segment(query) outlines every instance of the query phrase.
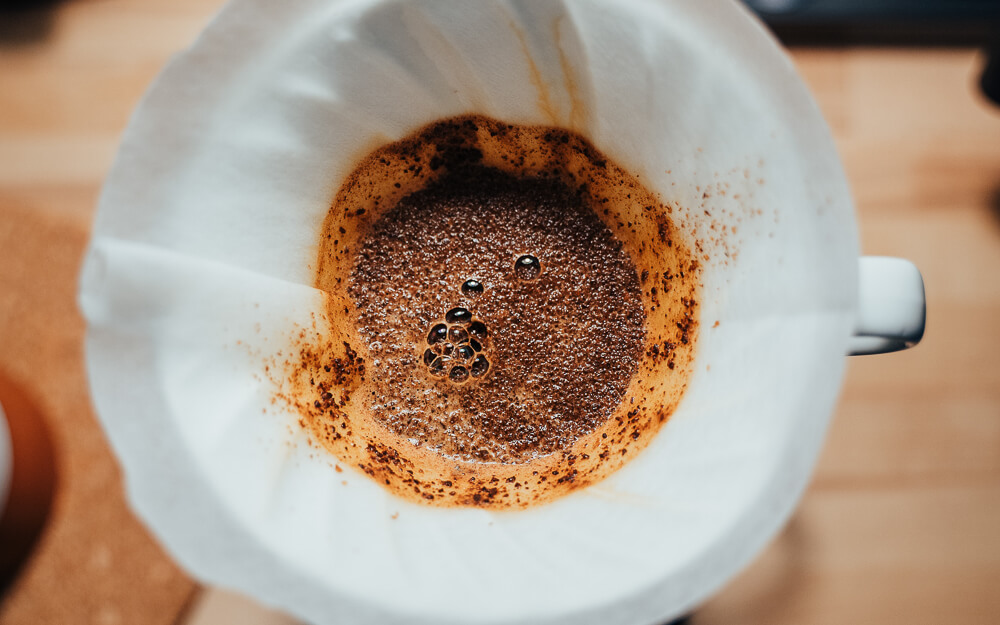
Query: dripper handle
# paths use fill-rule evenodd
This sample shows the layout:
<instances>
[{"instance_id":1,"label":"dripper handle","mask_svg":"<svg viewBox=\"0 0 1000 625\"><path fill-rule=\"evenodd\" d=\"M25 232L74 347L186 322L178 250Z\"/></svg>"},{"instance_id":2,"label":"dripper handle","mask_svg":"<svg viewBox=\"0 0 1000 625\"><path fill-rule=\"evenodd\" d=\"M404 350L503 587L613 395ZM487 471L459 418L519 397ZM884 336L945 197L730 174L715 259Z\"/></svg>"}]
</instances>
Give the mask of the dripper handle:
<instances>
[{"instance_id":1,"label":"dripper handle","mask_svg":"<svg viewBox=\"0 0 1000 625\"><path fill-rule=\"evenodd\" d=\"M921 274L914 264L904 259L889 257L866 256L859 259L859 303L856 327L849 343L848 355L867 355L894 352L915 346L924 336L926 310L924 286Z\"/></svg>"}]
</instances>

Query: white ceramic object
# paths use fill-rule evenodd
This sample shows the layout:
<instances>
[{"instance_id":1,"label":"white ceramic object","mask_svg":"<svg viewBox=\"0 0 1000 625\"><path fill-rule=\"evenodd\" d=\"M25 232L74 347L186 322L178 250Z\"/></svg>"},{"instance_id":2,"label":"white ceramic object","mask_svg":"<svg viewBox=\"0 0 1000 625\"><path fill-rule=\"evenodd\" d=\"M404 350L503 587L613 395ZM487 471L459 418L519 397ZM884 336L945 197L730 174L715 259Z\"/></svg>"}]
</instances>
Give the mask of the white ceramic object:
<instances>
[{"instance_id":1,"label":"white ceramic object","mask_svg":"<svg viewBox=\"0 0 1000 625\"><path fill-rule=\"evenodd\" d=\"M910 262L904 259L885 257L862 257L859 263L859 308L855 331L850 343L850 353L855 356L896 351L914 346L921 340L925 327L925 299L923 282L919 270Z\"/></svg>"},{"instance_id":2,"label":"white ceramic object","mask_svg":"<svg viewBox=\"0 0 1000 625\"><path fill-rule=\"evenodd\" d=\"M896 345L916 336L917 291L864 260L863 281L903 289L893 311L858 303L858 242L849 191L827 128L785 54L740 4L719 0L292 0L238 0L227 6L192 47L169 64L130 123L102 197L81 281L81 306L88 322L87 363L96 408L125 470L128 493L135 510L184 567L203 581L245 592L318 625L376 623L642 624L662 622L693 608L742 568L786 520L809 479L838 393L847 352L877 349L851 338L855 329ZM433 508L401 501L350 467L336 474L329 458L308 445L294 414L270 403L274 392L262 368L324 304L312 285L317 233L336 187L368 151L437 119L478 112L513 123L569 125L674 205L689 237L707 241L697 370L681 406L646 450L611 478L548 505L508 513Z\"/></svg>"}]
</instances>

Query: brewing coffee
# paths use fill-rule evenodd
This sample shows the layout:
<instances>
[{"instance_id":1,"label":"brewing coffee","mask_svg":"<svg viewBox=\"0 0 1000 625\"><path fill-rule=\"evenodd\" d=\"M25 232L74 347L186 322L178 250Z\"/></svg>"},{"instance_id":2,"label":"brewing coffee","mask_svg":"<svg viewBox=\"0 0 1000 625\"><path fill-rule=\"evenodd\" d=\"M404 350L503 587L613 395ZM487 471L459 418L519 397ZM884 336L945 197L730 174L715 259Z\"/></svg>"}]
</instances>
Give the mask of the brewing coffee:
<instances>
[{"instance_id":1,"label":"brewing coffee","mask_svg":"<svg viewBox=\"0 0 1000 625\"><path fill-rule=\"evenodd\" d=\"M376 394L365 400L370 416L395 434L457 460L519 463L544 454L570 450L575 442L604 423L621 400L642 354L645 321L636 269L610 231L573 190L558 180L521 178L471 163L447 163L448 172L428 187L406 197L379 218L365 238L350 277L348 291L355 303L357 331L371 359L372 388ZM479 287L461 289L471 281Z\"/></svg>"},{"instance_id":2,"label":"brewing coffee","mask_svg":"<svg viewBox=\"0 0 1000 625\"><path fill-rule=\"evenodd\" d=\"M443 120L369 155L341 187L326 219L320 241L316 284L327 296L327 318L317 333L328 338L320 345L305 341L295 371L295 400L311 433L341 461L354 465L396 493L435 504L518 508L544 501L599 480L636 455L671 413L686 385L697 329L698 263L669 220L670 209L579 135L557 128L514 126L480 116Z\"/></svg>"}]
</instances>

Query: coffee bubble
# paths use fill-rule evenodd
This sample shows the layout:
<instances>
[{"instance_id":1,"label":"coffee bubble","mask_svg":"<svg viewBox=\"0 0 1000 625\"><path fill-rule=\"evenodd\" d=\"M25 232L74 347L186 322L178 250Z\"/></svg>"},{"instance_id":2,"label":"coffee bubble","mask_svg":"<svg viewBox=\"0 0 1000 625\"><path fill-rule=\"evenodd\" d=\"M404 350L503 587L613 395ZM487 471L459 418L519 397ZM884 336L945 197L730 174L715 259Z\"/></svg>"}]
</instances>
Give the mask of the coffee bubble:
<instances>
[{"instance_id":1,"label":"coffee bubble","mask_svg":"<svg viewBox=\"0 0 1000 625\"><path fill-rule=\"evenodd\" d=\"M464 294L474 296L484 292L484 286L477 280L473 279L469 279L462 285L461 289Z\"/></svg>"},{"instance_id":2,"label":"coffee bubble","mask_svg":"<svg viewBox=\"0 0 1000 625\"><path fill-rule=\"evenodd\" d=\"M463 366L456 366L451 369L451 371L449 375L449 379L456 383L460 383L465 381L469 376L469 371Z\"/></svg>"},{"instance_id":3,"label":"coffee bubble","mask_svg":"<svg viewBox=\"0 0 1000 625\"><path fill-rule=\"evenodd\" d=\"M475 353L473 349L468 345L463 345L457 348L455 358L460 361L465 362L471 360Z\"/></svg>"},{"instance_id":4,"label":"coffee bubble","mask_svg":"<svg viewBox=\"0 0 1000 625\"><path fill-rule=\"evenodd\" d=\"M474 377L480 377L488 371L490 364L487 358L480 354L473 362L471 366L471 375Z\"/></svg>"},{"instance_id":5,"label":"coffee bubble","mask_svg":"<svg viewBox=\"0 0 1000 625\"><path fill-rule=\"evenodd\" d=\"M433 345L440 343L446 340L448 336L448 327L444 324L437 324L431 329L427 339L428 344Z\"/></svg>"},{"instance_id":6,"label":"coffee bubble","mask_svg":"<svg viewBox=\"0 0 1000 625\"><path fill-rule=\"evenodd\" d=\"M439 377L443 377L447 373L447 369L446 360L442 357L437 357L430 365L430 371L432 375Z\"/></svg>"},{"instance_id":7,"label":"coffee bubble","mask_svg":"<svg viewBox=\"0 0 1000 625\"><path fill-rule=\"evenodd\" d=\"M446 315L446 321L449 323L457 323L466 324L471 321L471 312L464 308L458 307L448 311Z\"/></svg>"},{"instance_id":8,"label":"coffee bubble","mask_svg":"<svg viewBox=\"0 0 1000 625\"><path fill-rule=\"evenodd\" d=\"M527 281L533 280L539 276L541 272L541 265L539 259L532 255L523 255L516 260L514 270L516 275L520 280Z\"/></svg>"}]
</instances>

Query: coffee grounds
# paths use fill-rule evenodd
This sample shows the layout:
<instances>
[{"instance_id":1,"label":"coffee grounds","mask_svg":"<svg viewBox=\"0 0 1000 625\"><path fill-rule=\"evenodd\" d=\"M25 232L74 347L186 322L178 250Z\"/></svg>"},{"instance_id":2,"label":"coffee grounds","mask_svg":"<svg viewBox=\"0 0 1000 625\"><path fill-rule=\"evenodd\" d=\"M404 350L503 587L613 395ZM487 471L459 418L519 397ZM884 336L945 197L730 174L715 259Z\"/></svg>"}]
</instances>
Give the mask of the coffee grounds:
<instances>
[{"instance_id":1,"label":"coffee grounds","mask_svg":"<svg viewBox=\"0 0 1000 625\"><path fill-rule=\"evenodd\" d=\"M580 193L557 180L522 178L472 163L458 168L452 163L448 174L423 189L406 196L375 222L359 250L347 290L355 303L357 331L368 350L373 390L367 401L370 415L392 432L454 459L515 463L569 448L603 424L621 401L643 353L645 316L636 268L618 240L585 203ZM465 308L488 332L487 346L479 346L490 367L480 379L467 374L474 350L456 342L441 358L428 345L428 333L455 307ZM452 327L452 338L467 340L462 327ZM453 367L447 376L439 360Z\"/></svg>"},{"instance_id":2,"label":"coffee grounds","mask_svg":"<svg viewBox=\"0 0 1000 625\"><path fill-rule=\"evenodd\" d=\"M372 148L343 180L318 233L315 285L323 304L311 327L297 327L287 361L274 363L275 399L292 407L311 444L400 497L430 505L512 509L538 505L604 479L644 450L679 404L691 377L698 330L701 267L691 244L672 222L677 205L667 204L578 133L555 127L514 125L479 115L438 120L399 140Z\"/></svg>"}]
</instances>

